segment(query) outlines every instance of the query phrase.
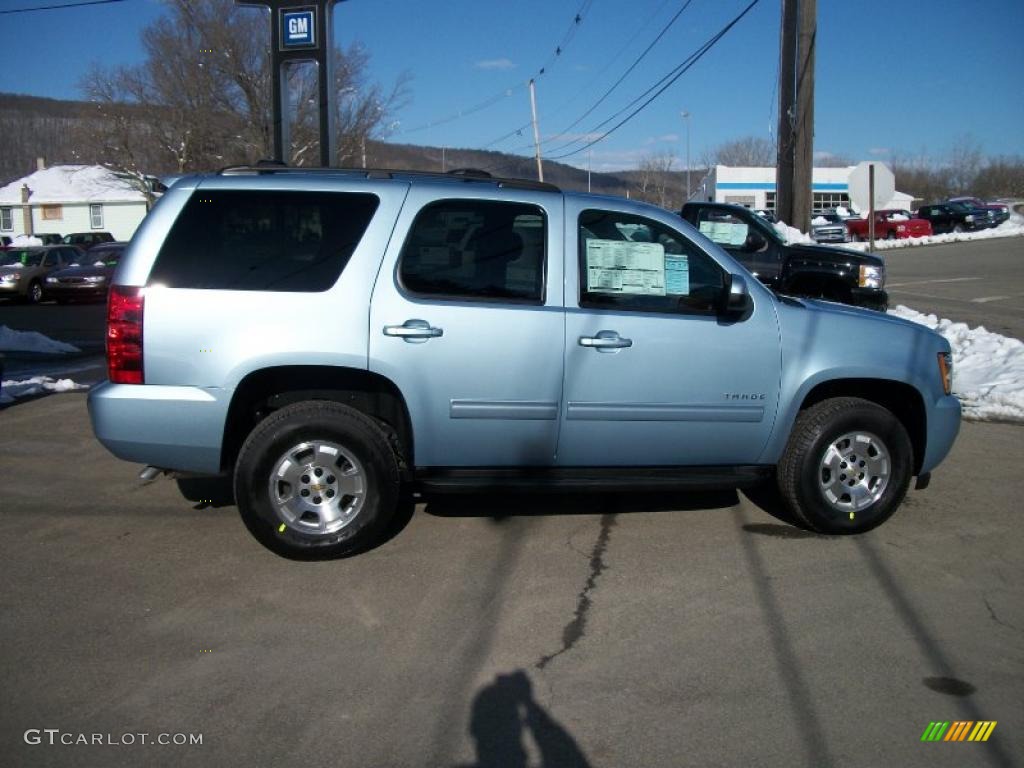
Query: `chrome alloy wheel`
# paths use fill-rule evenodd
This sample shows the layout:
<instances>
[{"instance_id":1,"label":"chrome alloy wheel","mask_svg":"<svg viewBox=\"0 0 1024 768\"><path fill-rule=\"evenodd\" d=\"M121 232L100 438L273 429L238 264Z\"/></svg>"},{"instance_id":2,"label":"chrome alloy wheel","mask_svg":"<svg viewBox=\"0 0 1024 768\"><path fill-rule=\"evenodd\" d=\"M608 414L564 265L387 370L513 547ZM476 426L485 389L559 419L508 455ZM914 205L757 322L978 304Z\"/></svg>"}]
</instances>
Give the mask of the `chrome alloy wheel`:
<instances>
[{"instance_id":1,"label":"chrome alloy wheel","mask_svg":"<svg viewBox=\"0 0 1024 768\"><path fill-rule=\"evenodd\" d=\"M882 440L872 433L858 431L844 434L830 443L822 455L819 465L819 487L827 503L835 510L850 514L851 520L856 512L866 508L879 500L887 487L891 471L891 461L889 452Z\"/></svg>"},{"instance_id":2,"label":"chrome alloy wheel","mask_svg":"<svg viewBox=\"0 0 1024 768\"><path fill-rule=\"evenodd\" d=\"M284 453L273 466L269 484L270 499L282 524L307 535L324 536L336 533L354 520L364 505L367 489L367 475L362 465L351 452L340 445L325 440L299 443Z\"/></svg>"}]
</instances>

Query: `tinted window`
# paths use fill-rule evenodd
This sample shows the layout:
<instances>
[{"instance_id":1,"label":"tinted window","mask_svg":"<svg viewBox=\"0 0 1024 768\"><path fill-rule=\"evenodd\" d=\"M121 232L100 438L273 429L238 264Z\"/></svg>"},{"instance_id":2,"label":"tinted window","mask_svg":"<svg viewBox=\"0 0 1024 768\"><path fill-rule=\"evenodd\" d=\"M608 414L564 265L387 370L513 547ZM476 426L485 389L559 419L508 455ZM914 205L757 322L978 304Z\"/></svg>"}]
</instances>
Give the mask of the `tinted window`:
<instances>
[{"instance_id":1,"label":"tinted window","mask_svg":"<svg viewBox=\"0 0 1024 768\"><path fill-rule=\"evenodd\" d=\"M362 237L378 205L378 197L369 194L274 191L197 191L182 210L158 256L149 281L172 287L215 289L313 292L326 290L334 284Z\"/></svg>"},{"instance_id":2,"label":"tinted window","mask_svg":"<svg viewBox=\"0 0 1024 768\"><path fill-rule=\"evenodd\" d=\"M724 272L713 260L678 232L655 221L624 213L590 210L582 213L579 219L580 307L612 308L659 312L708 313L715 311L724 287Z\"/></svg>"},{"instance_id":3,"label":"tinted window","mask_svg":"<svg viewBox=\"0 0 1024 768\"><path fill-rule=\"evenodd\" d=\"M546 221L542 208L528 204L473 200L445 200L425 207L416 217L400 257L399 281L406 290L416 294L457 299L542 301L546 235Z\"/></svg>"}]
</instances>

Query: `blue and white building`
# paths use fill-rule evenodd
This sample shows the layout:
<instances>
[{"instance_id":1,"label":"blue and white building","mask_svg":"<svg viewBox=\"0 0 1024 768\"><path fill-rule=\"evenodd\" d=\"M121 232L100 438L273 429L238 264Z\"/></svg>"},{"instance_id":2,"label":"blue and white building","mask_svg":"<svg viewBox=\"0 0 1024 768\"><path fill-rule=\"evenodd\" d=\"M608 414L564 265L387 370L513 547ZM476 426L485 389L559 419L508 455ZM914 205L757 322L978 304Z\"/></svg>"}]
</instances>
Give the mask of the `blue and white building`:
<instances>
[{"instance_id":1,"label":"blue and white building","mask_svg":"<svg viewBox=\"0 0 1024 768\"><path fill-rule=\"evenodd\" d=\"M736 167L717 165L711 169L693 196L693 200L698 200L737 204L756 209L776 210L776 169L772 167ZM854 166L844 167L814 168L812 174L813 213L818 213L834 209L841 206L854 211L858 210L849 200L849 176ZM912 209L914 200L911 195L897 191L892 199L882 208Z\"/></svg>"}]
</instances>

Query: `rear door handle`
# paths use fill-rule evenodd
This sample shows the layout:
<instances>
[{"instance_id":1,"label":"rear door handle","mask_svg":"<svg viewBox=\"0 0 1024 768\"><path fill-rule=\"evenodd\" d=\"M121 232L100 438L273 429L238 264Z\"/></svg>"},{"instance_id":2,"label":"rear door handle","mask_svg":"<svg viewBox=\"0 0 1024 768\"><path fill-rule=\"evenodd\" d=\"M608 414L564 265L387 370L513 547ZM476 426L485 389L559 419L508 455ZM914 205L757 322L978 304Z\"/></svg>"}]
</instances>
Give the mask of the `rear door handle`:
<instances>
[{"instance_id":1,"label":"rear door handle","mask_svg":"<svg viewBox=\"0 0 1024 768\"><path fill-rule=\"evenodd\" d=\"M431 326L427 321L416 319L411 319L400 325L394 325L384 326L383 330L384 336L397 337L412 343L425 341L430 338L442 337L443 329Z\"/></svg>"},{"instance_id":2,"label":"rear door handle","mask_svg":"<svg viewBox=\"0 0 1024 768\"><path fill-rule=\"evenodd\" d=\"M616 331L603 330L598 332L594 337L583 336L579 337L578 342L580 346L594 348L599 351L612 350L623 348L631 347L633 343L631 339L621 337Z\"/></svg>"}]
</instances>

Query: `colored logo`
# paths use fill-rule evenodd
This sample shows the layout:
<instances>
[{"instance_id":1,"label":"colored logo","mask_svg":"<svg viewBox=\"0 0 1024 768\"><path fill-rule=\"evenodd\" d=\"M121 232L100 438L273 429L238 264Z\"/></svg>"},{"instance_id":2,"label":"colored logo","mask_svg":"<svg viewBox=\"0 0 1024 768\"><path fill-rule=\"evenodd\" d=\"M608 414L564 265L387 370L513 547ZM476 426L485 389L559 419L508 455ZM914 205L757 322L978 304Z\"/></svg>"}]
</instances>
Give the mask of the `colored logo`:
<instances>
[{"instance_id":1,"label":"colored logo","mask_svg":"<svg viewBox=\"0 0 1024 768\"><path fill-rule=\"evenodd\" d=\"M281 11L281 31L283 48L309 47L315 47L315 13L313 9L297 11Z\"/></svg>"},{"instance_id":2,"label":"colored logo","mask_svg":"<svg viewBox=\"0 0 1024 768\"><path fill-rule=\"evenodd\" d=\"M997 724L997 721L939 721L937 722L930 722L921 737L921 742L953 741L960 742L964 741L981 742L988 740Z\"/></svg>"}]
</instances>

